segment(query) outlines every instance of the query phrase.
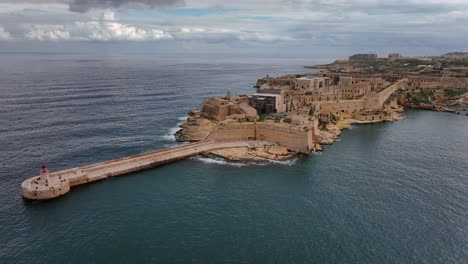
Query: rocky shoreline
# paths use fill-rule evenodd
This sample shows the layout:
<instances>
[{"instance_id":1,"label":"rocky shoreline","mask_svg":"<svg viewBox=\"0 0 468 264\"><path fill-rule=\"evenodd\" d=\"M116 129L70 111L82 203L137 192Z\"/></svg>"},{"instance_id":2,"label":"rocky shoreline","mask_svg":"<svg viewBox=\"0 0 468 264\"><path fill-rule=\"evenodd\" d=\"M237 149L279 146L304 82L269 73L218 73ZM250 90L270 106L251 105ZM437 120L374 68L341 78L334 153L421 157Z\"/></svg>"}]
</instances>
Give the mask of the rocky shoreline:
<instances>
[{"instance_id":1,"label":"rocky shoreline","mask_svg":"<svg viewBox=\"0 0 468 264\"><path fill-rule=\"evenodd\" d=\"M213 151L201 154L207 157L219 157L229 161L238 162L262 162L275 160L280 161L290 160L297 156L299 153L290 150L286 147L275 144L270 146L246 148L248 147L226 149ZM395 114L384 120L370 120L366 121L348 118L341 118L335 123L329 122L324 127L319 130L317 141L314 151L323 151L322 145L331 145L338 139L341 134L343 129L347 129L353 124L369 124L383 122L392 122L406 119L403 115L399 114L404 110L401 108L391 110ZM190 112L186 122L180 125L180 129L175 135L178 142L196 142L206 139L214 130L218 122L209 119L203 116L201 111L194 110Z\"/></svg>"},{"instance_id":2,"label":"rocky shoreline","mask_svg":"<svg viewBox=\"0 0 468 264\"><path fill-rule=\"evenodd\" d=\"M464 83L465 79L451 81L452 89L443 83L446 79L428 80L411 77L412 79L399 76L350 76L338 72L321 72L302 75L287 75L274 78L267 76L256 81L256 94L232 96L228 90L226 96L213 97L203 102L201 109L190 111L186 122L180 125L180 129L175 135L178 142L195 142L207 140L226 141L249 140L258 140L268 142L272 145L218 150L202 154L208 156L222 157L227 160L253 162L290 159L299 154L309 154L323 149L323 145L333 144L341 134L342 130L348 128L353 124L369 124L383 122L393 122L405 119L403 114L404 108L415 108L427 110L460 113L452 108L468 106L468 89L458 88L455 84Z\"/></svg>"}]
</instances>

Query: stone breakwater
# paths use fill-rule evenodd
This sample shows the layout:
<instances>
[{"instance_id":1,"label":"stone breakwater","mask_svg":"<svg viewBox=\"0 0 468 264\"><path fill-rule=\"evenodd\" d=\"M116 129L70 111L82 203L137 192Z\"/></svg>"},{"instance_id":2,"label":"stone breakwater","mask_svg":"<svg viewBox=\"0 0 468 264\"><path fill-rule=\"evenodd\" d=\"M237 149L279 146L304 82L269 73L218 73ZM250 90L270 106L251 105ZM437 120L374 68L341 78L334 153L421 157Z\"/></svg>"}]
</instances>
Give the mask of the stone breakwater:
<instances>
[{"instance_id":1,"label":"stone breakwater","mask_svg":"<svg viewBox=\"0 0 468 264\"><path fill-rule=\"evenodd\" d=\"M45 200L55 198L65 194L69 192L71 187L96 181L116 176L122 175L147 169L160 165L203 153L217 150L239 148L254 148L268 146L274 144L263 141L246 141L224 142L212 140L203 141L146 153L102 162L90 165L49 173L45 165L42 166L40 175L24 180L21 185L23 198L31 200Z\"/></svg>"}]
</instances>

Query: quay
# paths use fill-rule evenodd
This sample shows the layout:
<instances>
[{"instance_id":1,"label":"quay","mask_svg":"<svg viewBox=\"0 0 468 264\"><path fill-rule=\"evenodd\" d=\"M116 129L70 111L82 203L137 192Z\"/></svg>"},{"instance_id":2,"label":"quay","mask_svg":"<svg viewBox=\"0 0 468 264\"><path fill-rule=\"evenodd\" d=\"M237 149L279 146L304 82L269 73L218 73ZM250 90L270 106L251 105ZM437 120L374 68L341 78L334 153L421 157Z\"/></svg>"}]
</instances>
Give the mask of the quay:
<instances>
[{"instance_id":1,"label":"quay","mask_svg":"<svg viewBox=\"0 0 468 264\"><path fill-rule=\"evenodd\" d=\"M123 175L155 167L164 164L179 160L200 154L200 153L229 148L250 147L258 147L273 144L265 141L224 141L207 140L199 142L181 145L174 147L131 156L102 162L90 165L50 173L45 165L42 165L40 175L24 180L21 185L23 198L30 200L45 200L59 197L69 192L71 187L104 179L111 177Z\"/></svg>"}]
</instances>

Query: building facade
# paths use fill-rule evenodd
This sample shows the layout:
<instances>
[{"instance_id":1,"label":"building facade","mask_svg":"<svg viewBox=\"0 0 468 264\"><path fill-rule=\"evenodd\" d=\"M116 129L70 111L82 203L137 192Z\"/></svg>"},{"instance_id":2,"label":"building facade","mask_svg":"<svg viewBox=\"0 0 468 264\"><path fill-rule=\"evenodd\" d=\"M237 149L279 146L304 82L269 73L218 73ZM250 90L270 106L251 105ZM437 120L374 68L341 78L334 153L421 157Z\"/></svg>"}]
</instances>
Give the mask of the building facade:
<instances>
[{"instance_id":1,"label":"building facade","mask_svg":"<svg viewBox=\"0 0 468 264\"><path fill-rule=\"evenodd\" d=\"M356 54L349 57L349 60L356 61L374 60L376 60L378 58L377 54L372 53L370 54Z\"/></svg>"},{"instance_id":2,"label":"building facade","mask_svg":"<svg viewBox=\"0 0 468 264\"><path fill-rule=\"evenodd\" d=\"M257 110L257 113L262 114L282 113L286 111L286 105L284 101L284 98L282 94L257 93L251 96L249 101L249 105Z\"/></svg>"}]
</instances>

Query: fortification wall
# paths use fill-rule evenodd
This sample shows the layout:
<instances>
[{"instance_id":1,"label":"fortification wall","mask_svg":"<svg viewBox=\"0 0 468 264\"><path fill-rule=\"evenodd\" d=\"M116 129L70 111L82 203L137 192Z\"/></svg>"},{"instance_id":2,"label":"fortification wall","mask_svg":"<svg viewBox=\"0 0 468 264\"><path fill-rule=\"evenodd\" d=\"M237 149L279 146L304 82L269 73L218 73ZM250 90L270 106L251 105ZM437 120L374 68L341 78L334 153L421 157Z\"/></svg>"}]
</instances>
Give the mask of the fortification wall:
<instances>
[{"instance_id":1,"label":"fortification wall","mask_svg":"<svg viewBox=\"0 0 468 264\"><path fill-rule=\"evenodd\" d=\"M383 112L376 112L372 113L360 113L355 115L354 118L355 118L362 121L366 121L375 122L384 121L387 119L388 115Z\"/></svg>"},{"instance_id":2,"label":"fortification wall","mask_svg":"<svg viewBox=\"0 0 468 264\"><path fill-rule=\"evenodd\" d=\"M304 98L305 104L310 104L315 102L330 101L336 101L341 100L344 98L340 95L307 95L307 94L303 96Z\"/></svg>"},{"instance_id":3,"label":"fortification wall","mask_svg":"<svg viewBox=\"0 0 468 264\"><path fill-rule=\"evenodd\" d=\"M391 95L392 94L401 88L407 86L407 79L403 79L398 82L386 88L380 92L376 93L370 93L366 96L365 101L366 99L366 109L369 110L380 110L385 102Z\"/></svg>"},{"instance_id":4,"label":"fortification wall","mask_svg":"<svg viewBox=\"0 0 468 264\"><path fill-rule=\"evenodd\" d=\"M319 105L318 110L319 108L319 113L324 114L334 114L345 113L349 114L357 112L364 111L366 106L366 100L360 99L356 100L343 100L336 102L321 102Z\"/></svg>"},{"instance_id":5,"label":"fortification wall","mask_svg":"<svg viewBox=\"0 0 468 264\"><path fill-rule=\"evenodd\" d=\"M280 123L246 122L248 123L241 123L221 124L217 126L213 132L208 138L219 141L257 140L272 142L297 152L308 153L314 148L315 142L313 136L315 130L304 131L288 124Z\"/></svg>"},{"instance_id":6,"label":"fortification wall","mask_svg":"<svg viewBox=\"0 0 468 264\"><path fill-rule=\"evenodd\" d=\"M407 88L411 90L418 89L452 89L468 87L468 78L464 77L416 77L410 76L412 77L408 77L409 81Z\"/></svg>"},{"instance_id":7,"label":"fortification wall","mask_svg":"<svg viewBox=\"0 0 468 264\"><path fill-rule=\"evenodd\" d=\"M204 103L202 109L202 115L205 117L209 119L217 120L218 121L225 120L226 118L229 114L229 105L227 104L223 104L219 102L213 100L209 100L205 102Z\"/></svg>"},{"instance_id":8,"label":"fortification wall","mask_svg":"<svg viewBox=\"0 0 468 264\"><path fill-rule=\"evenodd\" d=\"M314 148L314 143L311 130L307 131L302 131L294 129L291 127L284 126L283 124L265 123L258 123L256 129L256 140L264 140L269 142L273 142L279 145L287 147L287 148L297 152L308 153Z\"/></svg>"},{"instance_id":9,"label":"fortification wall","mask_svg":"<svg viewBox=\"0 0 468 264\"><path fill-rule=\"evenodd\" d=\"M255 123L251 122L243 123L222 124L218 125L213 132L207 139L212 139L220 141L226 141L249 140L255 140Z\"/></svg>"}]
</instances>

